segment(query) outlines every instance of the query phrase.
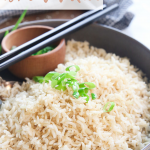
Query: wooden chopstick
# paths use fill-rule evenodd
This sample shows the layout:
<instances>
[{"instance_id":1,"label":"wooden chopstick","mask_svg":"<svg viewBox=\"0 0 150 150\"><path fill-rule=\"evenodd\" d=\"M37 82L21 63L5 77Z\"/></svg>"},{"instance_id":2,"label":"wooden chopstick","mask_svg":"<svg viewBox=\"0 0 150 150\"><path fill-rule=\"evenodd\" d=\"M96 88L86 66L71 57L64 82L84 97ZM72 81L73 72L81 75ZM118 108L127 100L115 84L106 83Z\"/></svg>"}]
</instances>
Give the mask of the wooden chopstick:
<instances>
[{"instance_id":1,"label":"wooden chopstick","mask_svg":"<svg viewBox=\"0 0 150 150\"><path fill-rule=\"evenodd\" d=\"M101 11L97 11L97 12L91 15L90 16L80 20L81 21L76 22L73 24L71 24L64 29L55 34L50 36L51 37L48 37L39 43L39 41L35 41L34 43L35 45L31 47L24 51L23 51L17 55L13 57L8 60L5 61L0 64L0 71L21 60L31 55L44 47L48 46L48 45L57 40L60 39L66 35L70 33L86 26L94 21L101 16L102 16L107 13L117 8L118 6L118 4L115 4Z\"/></svg>"},{"instance_id":2,"label":"wooden chopstick","mask_svg":"<svg viewBox=\"0 0 150 150\"><path fill-rule=\"evenodd\" d=\"M12 55L16 53L16 52L19 53L22 51L23 51L33 46L34 44L35 46L35 42L38 43L39 43L45 39L63 30L67 28L73 24L74 24L90 16L91 15L92 15L99 11L101 9L95 9L97 10L92 10L85 13L65 23L61 25L56 28L54 28L54 29L47 32L29 41L25 43L20 46L19 46L8 53L6 53L0 56L0 61L2 61L2 60L7 58L7 57ZM103 6L103 9L107 8L106 7L105 3Z\"/></svg>"}]
</instances>

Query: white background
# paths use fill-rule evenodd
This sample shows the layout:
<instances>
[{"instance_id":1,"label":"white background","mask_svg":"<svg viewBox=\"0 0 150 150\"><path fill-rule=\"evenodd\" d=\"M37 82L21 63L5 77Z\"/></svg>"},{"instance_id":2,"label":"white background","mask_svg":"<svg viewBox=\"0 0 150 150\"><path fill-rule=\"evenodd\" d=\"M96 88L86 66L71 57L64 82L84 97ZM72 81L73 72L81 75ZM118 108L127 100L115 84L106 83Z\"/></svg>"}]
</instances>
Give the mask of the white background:
<instances>
[{"instance_id":1,"label":"white background","mask_svg":"<svg viewBox=\"0 0 150 150\"><path fill-rule=\"evenodd\" d=\"M128 10L134 13L135 15L135 16L132 22L128 28L122 31L126 34L134 38L142 43L150 49L150 0L133 0L134 3Z\"/></svg>"}]
</instances>

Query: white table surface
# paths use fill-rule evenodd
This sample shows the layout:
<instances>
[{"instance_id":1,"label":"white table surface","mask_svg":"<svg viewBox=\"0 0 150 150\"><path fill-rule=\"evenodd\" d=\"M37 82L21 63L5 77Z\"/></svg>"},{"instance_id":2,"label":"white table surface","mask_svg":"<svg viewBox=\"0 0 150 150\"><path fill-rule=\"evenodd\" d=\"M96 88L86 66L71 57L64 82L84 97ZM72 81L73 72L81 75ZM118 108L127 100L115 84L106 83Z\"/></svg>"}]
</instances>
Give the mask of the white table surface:
<instances>
[{"instance_id":1,"label":"white table surface","mask_svg":"<svg viewBox=\"0 0 150 150\"><path fill-rule=\"evenodd\" d=\"M131 6L130 6L128 10L134 13L135 15L135 16L131 23L129 27L124 30L123 29L123 34L124 33L130 36L139 41L150 49L150 0L133 0L134 4Z\"/></svg>"}]
</instances>

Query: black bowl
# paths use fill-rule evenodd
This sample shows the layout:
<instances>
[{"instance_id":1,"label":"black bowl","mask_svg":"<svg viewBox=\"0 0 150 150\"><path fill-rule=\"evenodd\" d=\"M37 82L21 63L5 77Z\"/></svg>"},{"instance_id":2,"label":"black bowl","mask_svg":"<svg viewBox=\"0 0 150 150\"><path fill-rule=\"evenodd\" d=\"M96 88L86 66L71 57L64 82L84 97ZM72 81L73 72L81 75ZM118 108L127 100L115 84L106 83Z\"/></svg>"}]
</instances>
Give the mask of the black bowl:
<instances>
[{"instance_id":1,"label":"black bowl","mask_svg":"<svg viewBox=\"0 0 150 150\"><path fill-rule=\"evenodd\" d=\"M108 52L114 53L122 57L127 57L129 58L131 63L143 71L150 80L150 70L149 66L150 62L150 52L148 48L147 48L139 42L128 36L113 28L97 25L99 24L92 24L78 31L67 36L66 35L66 40L72 39L80 41L87 41L92 45L99 48L103 48ZM23 27L29 25L45 25L53 27L55 27L67 21L65 20L45 20L43 21L37 21L26 23L21 24L20 27ZM7 70L7 69L0 72L0 76L4 79L8 81L23 81L14 76ZM1 41L5 31L9 29L9 30L12 29L12 25L11 27L5 28L0 30L0 41Z\"/></svg>"},{"instance_id":2,"label":"black bowl","mask_svg":"<svg viewBox=\"0 0 150 150\"><path fill-rule=\"evenodd\" d=\"M148 67L150 63L150 52L148 48L147 48L139 42L122 33L118 30L109 27L103 26L96 24L92 24L71 34L67 36L66 35L66 40L72 39L80 41L87 41L92 45L99 48L103 48L108 52L114 53L122 57L128 57L133 65L134 65L141 69L146 75L150 80L150 68ZM45 25L55 27L65 22L67 20L45 20L43 21L37 21L26 23L21 24L20 28L21 27L29 25ZM4 79L8 81L21 81L21 80L12 75L7 69L0 72L0 76ZM1 40L5 31L12 28L12 26L7 28L0 30L0 38Z\"/></svg>"}]
</instances>

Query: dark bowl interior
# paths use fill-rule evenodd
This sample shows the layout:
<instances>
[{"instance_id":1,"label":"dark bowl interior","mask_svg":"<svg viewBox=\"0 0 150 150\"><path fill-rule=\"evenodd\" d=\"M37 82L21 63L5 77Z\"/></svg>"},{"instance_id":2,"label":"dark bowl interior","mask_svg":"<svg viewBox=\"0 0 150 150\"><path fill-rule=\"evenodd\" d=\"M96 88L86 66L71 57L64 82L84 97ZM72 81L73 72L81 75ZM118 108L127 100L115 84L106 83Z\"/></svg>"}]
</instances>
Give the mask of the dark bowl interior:
<instances>
[{"instance_id":1,"label":"dark bowl interior","mask_svg":"<svg viewBox=\"0 0 150 150\"><path fill-rule=\"evenodd\" d=\"M101 26L97 24L92 24L69 35L65 37L67 41L68 40L72 39L80 41L87 41L92 45L96 47L103 48L108 52L114 53L122 57L128 57L132 63L143 71L150 80L150 70L148 66L149 66L150 62L150 53L149 49L144 46L140 43L133 39L125 35L119 31L111 28L109 27ZM53 27L55 27L65 22L63 21L52 21L47 20L43 21L39 21L31 22L26 24L22 24L21 26L32 25L47 25ZM10 81L22 81L20 80L14 76L7 70L7 69L0 72L0 77L1 75L3 79ZM7 29L2 29L4 30L0 30L0 38L2 38L3 32Z\"/></svg>"}]
</instances>

